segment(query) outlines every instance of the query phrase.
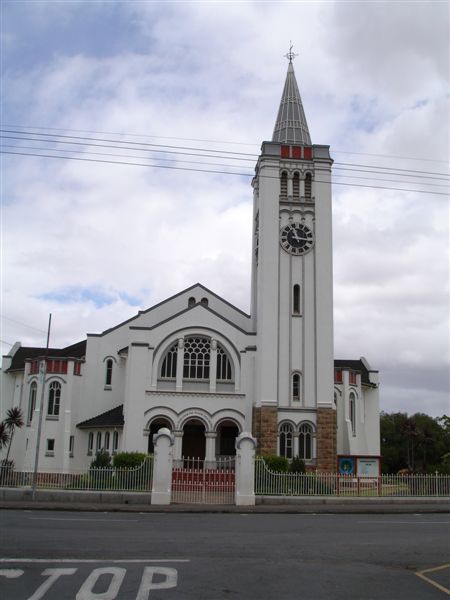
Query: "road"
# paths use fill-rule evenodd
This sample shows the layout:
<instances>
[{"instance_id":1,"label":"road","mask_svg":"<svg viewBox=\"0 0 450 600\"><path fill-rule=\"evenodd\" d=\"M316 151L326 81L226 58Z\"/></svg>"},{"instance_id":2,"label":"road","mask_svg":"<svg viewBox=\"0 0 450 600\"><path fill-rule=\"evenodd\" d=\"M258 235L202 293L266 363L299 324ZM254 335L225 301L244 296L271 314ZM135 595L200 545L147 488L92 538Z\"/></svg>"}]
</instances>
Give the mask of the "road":
<instances>
[{"instance_id":1,"label":"road","mask_svg":"<svg viewBox=\"0 0 450 600\"><path fill-rule=\"evenodd\" d=\"M438 600L450 595L450 561L449 551L450 515L270 514L98 513L6 510L1 513L0 599L7 600L160 600L179 599L206 600L236 599L249 600Z\"/></svg>"}]
</instances>

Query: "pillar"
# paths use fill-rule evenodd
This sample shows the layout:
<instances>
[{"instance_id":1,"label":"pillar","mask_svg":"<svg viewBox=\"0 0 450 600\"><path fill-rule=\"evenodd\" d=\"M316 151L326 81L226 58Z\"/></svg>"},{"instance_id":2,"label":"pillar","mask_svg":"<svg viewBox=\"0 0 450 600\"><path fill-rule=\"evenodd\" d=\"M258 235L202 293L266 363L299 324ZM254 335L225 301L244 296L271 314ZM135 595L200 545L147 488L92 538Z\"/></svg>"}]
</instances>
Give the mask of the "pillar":
<instances>
[{"instance_id":1,"label":"pillar","mask_svg":"<svg viewBox=\"0 0 450 600\"><path fill-rule=\"evenodd\" d=\"M174 437L168 428L162 428L153 436L154 448L154 454L153 477L152 487L151 504L160 505L168 505L171 501L171 493L173 458L173 453Z\"/></svg>"},{"instance_id":2,"label":"pillar","mask_svg":"<svg viewBox=\"0 0 450 600\"><path fill-rule=\"evenodd\" d=\"M236 505L245 506L250 506L255 505L254 480L255 478L255 451L257 443L256 439L248 432L242 432L236 439L236 460L235 475L236 479L235 496L235 501Z\"/></svg>"}]
</instances>

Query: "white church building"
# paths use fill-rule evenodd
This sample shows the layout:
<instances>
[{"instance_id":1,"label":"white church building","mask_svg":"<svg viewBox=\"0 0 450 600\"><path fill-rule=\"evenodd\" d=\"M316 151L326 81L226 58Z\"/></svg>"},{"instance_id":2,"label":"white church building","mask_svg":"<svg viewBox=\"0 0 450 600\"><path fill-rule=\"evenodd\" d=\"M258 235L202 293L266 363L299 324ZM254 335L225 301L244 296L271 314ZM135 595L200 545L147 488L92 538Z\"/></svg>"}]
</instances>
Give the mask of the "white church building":
<instances>
[{"instance_id":1,"label":"white church building","mask_svg":"<svg viewBox=\"0 0 450 600\"><path fill-rule=\"evenodd\" d=\"M18 469L32 469L35 461L40 401L44 397L40 443L39 470L68 471L88 467L97 450L153 452L153 434L163 426L169 428L175 437L174 458L193 456L210 460L235 453L235 438L242 432L251 432L257 440L259 453L302 457L310 467L323 471L336 471L338 455L378 457L380 452L378 372L363 358L333 360L332 200L330 147L312 144L293 67L291 55L272 140L263 142L253 181L253 238L251 284L251 311L249 315L198 283L104 332L88 334L85 340L63 349L24 347L18 342L3 359L2 378L3 407L21 406L25 417L25 426L15 434L11 455Z\"/></svg>"}]
</instances>

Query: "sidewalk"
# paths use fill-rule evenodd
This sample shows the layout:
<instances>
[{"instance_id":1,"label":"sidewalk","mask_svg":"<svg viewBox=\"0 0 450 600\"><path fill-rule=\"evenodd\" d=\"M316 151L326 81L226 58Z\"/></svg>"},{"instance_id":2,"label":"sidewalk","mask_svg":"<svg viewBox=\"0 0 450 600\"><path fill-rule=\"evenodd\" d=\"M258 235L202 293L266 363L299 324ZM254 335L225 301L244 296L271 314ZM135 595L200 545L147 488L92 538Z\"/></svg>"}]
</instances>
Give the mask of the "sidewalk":
<instances>
[{"instance_id":1,"label":"sidewalk","mask_svg":"<svg viewBox=\"0 0 450 600\"><path fill-rule=\"evenodd\" d=\"M146 503L108 502L88 502L29 500L6 500L0 501L0 509L103 512L144 513L239 513L272 514L276 513L285 514L324 514L328 513L371 514L450 513L450 499L446 498L291 498L259 497L256 506L215 505L191 504L173 504L166 506L157 506Z\"/></svg>"}]
</instances>

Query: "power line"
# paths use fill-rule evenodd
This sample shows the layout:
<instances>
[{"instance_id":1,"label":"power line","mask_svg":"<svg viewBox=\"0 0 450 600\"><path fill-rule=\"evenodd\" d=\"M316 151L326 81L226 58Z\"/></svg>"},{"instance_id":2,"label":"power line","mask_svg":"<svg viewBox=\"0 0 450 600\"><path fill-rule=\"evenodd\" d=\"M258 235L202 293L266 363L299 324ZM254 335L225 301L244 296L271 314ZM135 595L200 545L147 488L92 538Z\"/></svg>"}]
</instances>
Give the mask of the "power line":
<instances>
[{"instance_id":1,"label":"power line","mask_svg":"<svg viewBox=\"0 0 450 600\"><path fill-rule=\"evenodd\" d=\"M0 318L16 323L37 331L44 333L46 333L46 331L27 324L23 322L10 318L0 314Z\"/></svg>"},{"instance_id":2,"label":"power line","mask_svg":"<svg viewBox=\"0 0 450 600\"><path fill-rule=\"evenodd\" d=\"M183 152L179 152L172 150L162 150L151 148L138 148L120 145L102 144L63 140L41 139L25 137L7 136L1 136L1 138L18 140L31 141L39 143L48 142L58 144L68 144L78 146L90 146L106 148L132 150L140 152L148 152L192 156L230 160L235 160L246 161L254 163L254 159L245 158L241 156L237 157L204 154ZM399 175L408 177L433 179L446 181L450 181L447 174L425 171L417 171L410 169L398 169L390 167L381 167L374 165L364 165L352 163L344 163L334 162L335 165L343 165L358 168L354 169L339 166L335 166L334 169L347 170L357 172L365 172L377 174ZM365 167L376 170L365 171L359 167ZM445 179L440 178L435 175L442 175ZM117 141L111 142L120 144L123 142ZM208 150L198 149L204 153ZM170 146L170 148L176 148L176 146ZM36 150L41 150L41 148L36 148ZM86 138L90 142L90 138Z\"/></svg>"},{"instance_id":3,"label":"power line","mask_svg":"<svg viewBox=\"0 0 450 600\"><path fill-rule=\"evenodd\" d=\"M244 173L239 173L224 171L183 167L139 163L135 163L124 161L116 161L63 156L5 151L0 151L1 154L28 156L47 158L54 158L66 160L73 160L87 162L92 162L108 164L116 164L130 166L135 166L151 168L157 168L217 174L241 176L248 177L252 177L252 174ZM333 185L343 185L353 187L359 187L417 193L445 196L450 195L446 193L427 190L420 190L380 186L346 183L333 181ZM272 176L260 175L261 177L279 179L276 177ZM326 180L314 180L319 183L328 183Z\"/></svg>"},{"instance_id":4,"label":"power line","mask_svg":"<svg viewBox=\"0 0 450 600\"><path fill-rule=\"evenodd\" d=\"M221 163L217 163L197 161L188 161L180 159L166 158L158 157L158 162L173 162L187 164L222 167L237 168L247 168L247 165L232 165ZM395 179L388 179L377 177L365 177L361 175L342 175L339 173L334 173L334 177L356 179L379 182L386 182L402 184L407 184L412 182ZM102 152L97 152L77 150L66 150L58 148L58 152L62 152L66 153L77 152L84 155L103 156L107 156L121 158L139 158L138 156L132 155ZM2 147L5 148L35 150L52 152L55 149L31 146L3 144ZM376 171L347 169L338 166L336 169L359 173L366 173L383 174ZM426 182L427 186L448 188L447 184L435 184ZM421 179L427 179L447 181L444 179L422 176L415 176ZM403 176L415 177L413 175L403 174ZM252 176L254 173L248 173L248 176ZM233 173L231 170L229 173Z\"/></svg>"},{"instance_id":5,"label":"power line","mask_svg":"<svg viewBox=\"0 0 450 600\"><path fill-rule=\"evenodd\" d=\"M26 129L35 129L53 131L62 131L80 133L86 133L100 135L114 135L135 137L144 138L168 139L173 140L190 141L206 143L237 145L259 147L261 144L238 141L220 140L216 140L193 138L187 138L172 136L166 136L147 134L140 134L125 132L110 132L90 130L84 130L64 128L45 127L41 126L4 124L4 127ZM342 154L368 156L401 160L421 161L445 164L449 164L450 161L440 160L421 157L417 157L358 152L345 150L333 149L332 154Z\"/></svg>"}]
</instances>

